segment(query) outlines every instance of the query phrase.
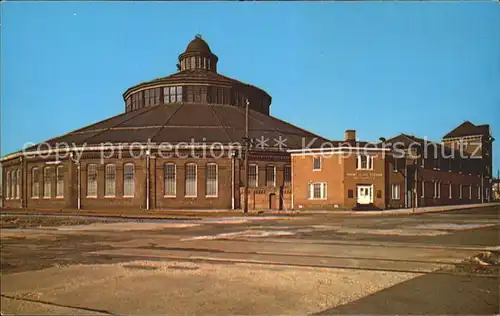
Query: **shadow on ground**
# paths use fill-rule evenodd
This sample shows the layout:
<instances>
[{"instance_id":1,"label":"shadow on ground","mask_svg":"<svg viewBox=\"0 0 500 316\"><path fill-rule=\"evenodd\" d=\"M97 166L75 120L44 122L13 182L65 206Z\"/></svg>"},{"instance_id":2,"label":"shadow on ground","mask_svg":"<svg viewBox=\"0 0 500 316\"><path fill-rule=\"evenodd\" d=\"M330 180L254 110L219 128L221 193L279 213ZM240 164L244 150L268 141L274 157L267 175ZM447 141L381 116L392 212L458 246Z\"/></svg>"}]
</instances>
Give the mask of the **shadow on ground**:
<instances>
[{"instance_id":1,"label":"shadow on ground","mask_svg":"<svg viewBox=\"0 0 500 316\"><path fill-rule=\"evenodd\" d=\"M483 266L470 264L472 260L468 260L463 264L450 269L443 269L396 285L349 303L332 308L315 315L350 314L483 314L499 314L499 284L500 280L499 273L500 267L496 265ZM463 272L475 274L473 275L459 275ZM440 272L452 273L454 274L440 274Z\"/></svg>"}]
</instances>

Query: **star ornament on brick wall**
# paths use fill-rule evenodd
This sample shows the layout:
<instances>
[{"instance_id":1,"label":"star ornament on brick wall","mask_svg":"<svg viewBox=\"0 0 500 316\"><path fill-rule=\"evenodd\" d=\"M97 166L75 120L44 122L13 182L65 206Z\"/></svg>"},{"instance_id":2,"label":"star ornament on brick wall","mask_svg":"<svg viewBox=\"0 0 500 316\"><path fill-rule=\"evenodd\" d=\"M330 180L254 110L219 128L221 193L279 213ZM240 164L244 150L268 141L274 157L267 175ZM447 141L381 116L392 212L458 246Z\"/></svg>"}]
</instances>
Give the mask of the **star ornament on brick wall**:
<instances>
[{"instance_id":1,"label":"star ornament on brick wall","mask_svg":"<svg viewBox=\"0 0 500 316\"><path fill-rule=\"evenodd\" d=\"M286 142L287 142L287 138L284 138L280 135L278 139L274 139L275 145L274 143L274 147L278 147L281 150L287 147Z\"/></svg>"},{"instance_id":2,"label":"star ornament on brick wall","mask_svg":"<svg viewBox=\"0 0 500 316\"><path fill-rule=\"evenodd\" d=\"M261 137L255 139L256 141L256 148L260 148L262 149L270 146L266 143L269 141L269 138L263 136L259 136Z\"/></svg>"}]
</instances>

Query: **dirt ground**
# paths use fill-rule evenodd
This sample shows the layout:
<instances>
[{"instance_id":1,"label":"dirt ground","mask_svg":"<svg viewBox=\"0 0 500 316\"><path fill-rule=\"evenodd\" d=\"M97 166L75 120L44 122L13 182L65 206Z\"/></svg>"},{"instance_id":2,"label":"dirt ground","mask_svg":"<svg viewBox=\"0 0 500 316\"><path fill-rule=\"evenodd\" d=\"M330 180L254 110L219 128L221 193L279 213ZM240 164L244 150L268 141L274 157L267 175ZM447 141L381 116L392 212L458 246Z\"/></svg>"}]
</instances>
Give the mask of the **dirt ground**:
<instances>
[{"instance_id":1,"label":"dirt ground","mask_svg":"<svg viewBox=\"0 0 500 316\"><path fill-rule=\"evenodd\" d=\"M48 216L14 216L2 215L0 218L0 228L22 228L45 227L65 226L78 225L86 225L94 223L107 223L122 222L119 220L93 219L77 218L60 217Z\"/></svg>"}]
</instances>

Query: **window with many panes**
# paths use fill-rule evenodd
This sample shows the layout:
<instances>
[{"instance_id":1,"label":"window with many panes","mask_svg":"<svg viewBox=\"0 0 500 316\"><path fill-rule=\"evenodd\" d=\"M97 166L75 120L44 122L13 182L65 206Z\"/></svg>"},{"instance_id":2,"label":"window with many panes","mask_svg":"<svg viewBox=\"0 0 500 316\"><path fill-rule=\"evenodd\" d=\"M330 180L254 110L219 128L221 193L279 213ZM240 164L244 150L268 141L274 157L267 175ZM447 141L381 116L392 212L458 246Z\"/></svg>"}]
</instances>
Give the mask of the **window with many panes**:
<instances>
[{"instance_id":1,"label":"window with many panes","mask_svg":"<svg viewBox=\"0 0 500 316\"><path fill-rule=\"evenodd\" d=\"M135 183L135 167L132 163L128 163L124 165L124 197L133 197L135 192L135 187L134 189Z\"/></svg>"},{"instance_id":2,"label":"window with many panes","mask_svg":"<svg viewBox=\"0 0 500 316\"><path fill-rule=\"evenodd\" d=\"M275 166L271 165L267 165L265 171L266 169L266 186L269 187L274 187L276 184L276 170Z\"/></svg>"},{"instance_id":3,"label":"window with many panes","mask_svg":"<svg viewBox=\"0 0 500 316\"><path fill-rule=\"evenodd\" d=\"M32 190L31 194L32 198L38 198L39 196L39 170L37 167L33 167L32 170L32 180L31 178L32 184Z\"/></svg>"},{"instance_id":4,"label":"window with many panes","mask_svg":"<svg viewBox=\"0 0 500 316\"><path fill-rule=\"evenodd\" d=\"M105 196L108 197L115 197L116 193L116 169L114 164L107 164L105 167Z\"/></svg>"},{"instance_id":5,"label":"window with many panes","mask_svg":"<svg viewBox=\"0 0 500 316\"><path fill-rule=\"evenodd\" d=\"M321 157L313 157L313 170L321 170Z\"/></svg>"},{"instance_id":6,"label":"window with many panes","mask_svg":"<svg viewBox=\"0 0 500 316\"><path fill-rule=\"evenodd\" d=\"M325 183L310 183L309 186L309 199L314 200L322 199L326 199L327 195L327 184Z\"/></svg>"},{"instance_id":7,"label":"window with many panes","mask_svg":"<svg viewBox=\"0 0 500 316\"><path fill-rule=\"evenodd\" d=\"M153 88L144 91L145 106L151 106L160 104L160 98L161 88Z\"/></svg>"},{"instance_id":8,"label":"window with many panes","mask_svg":"<svg viewBox=\"0 0 500 316\"><path fill-rule=\"evenodd\" d=\"M291 176L292 178L291 171L291 166L286 165L285 167L284 165L284 186L287 187L291 185Z\"/></svg>"},{"instance_id":9,"label":"window with many panes","mask_svg":"<svg viewBox=\"0 0 500 316\"><path fill-rule=\"evenodd\" d=\"M356 169L361 170L369 170L373 169L373 156L369 155L358 155L356 161Z\"/></svg>"},{"instance_id":10,"label":"window with many panes","mask_svg":"<svg viewBox=\"0 0 500 316\"><path fill-rule=\"evenodd\" d=\"M206 166L206 196L212 197L216 197L218 194L218 169L216 164L215 163L211 163Z\"/></svg>"},{"instance_id":11,"label":"window with many panes","mask_svg":"<svg viewBox=\"0 0 500 316\"><path fill-rule=\"evenodd\" d=\"M61 198L64 196L64 177L63 166L57 166L56 171L56 197Z\"/></svg>"},{"instance_id":12,"label":"window with many panes","mask_svg":"<svg viewBox=\"0 0 500 316\"><path fill-rule=\"evenodd\" d=\"M168 163L164 165L164 196L169 197L175 197L176 195L176 165L173 163Z\"/></svg>"},{"instance_id":13,"label":"window with many panes","mask_svg":"<svg viewBox=\"0 0 500 316\"><path fill-rule=\"evenodd\" d=\"M258 186L258 165L254 164L250 164L249 166L248 177L248 183L249 187L253 187L254 188Z\"/></svg>"},{"instance_id":14,"label":"window with many panes","mask_svg":"<svg viewBox=\"0 0 500 316\"><path fill-rule=\"evenodd\" d=\"M181 86L172 86L170 87L165 87L163 88L164 96L164 103L166 104L171 103L182 102L183 100L183 87Z\"/></svg>"},{"instance_id":15,"label":"window with many panes","mask_svg":"<svg viewBox=\"0 0 500 316\"><path fill-rule=\"evenodd\" d=\"M192 163L188 164L186 164L185 169L185 196L190 197L196 197L197 195L197 165Z\"/></svg>"},{"instance_id":16,"label":"window with many panes","mask_svg":"<svg viewBox=\"0 0 500 316\"><path fill-rule=\"evenodd\" d=\"M87 165L87 197L97 197L97 165L95 164L91 164Z\"/></svg>"}]
</instances>

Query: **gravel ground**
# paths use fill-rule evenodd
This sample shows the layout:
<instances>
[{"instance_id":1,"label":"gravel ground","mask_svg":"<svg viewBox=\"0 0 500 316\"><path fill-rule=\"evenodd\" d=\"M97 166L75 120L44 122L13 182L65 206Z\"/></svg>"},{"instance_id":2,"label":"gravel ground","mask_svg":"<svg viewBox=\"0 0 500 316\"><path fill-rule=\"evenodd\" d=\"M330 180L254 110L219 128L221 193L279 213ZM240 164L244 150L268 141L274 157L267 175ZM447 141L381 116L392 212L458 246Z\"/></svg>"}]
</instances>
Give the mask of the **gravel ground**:
<instances>
[{"instance_id":1,"label":"gravel ground","mask_svg":"<svg viewBox=\"0 0 500 316\"><path fill-rule=\"evenodd\" d=\"M241 314L266 315L301 315L319 312L329 307L347 303L385 288L420 275L412 273L396 273L336 270L311 268L286 268L249 264L216 265L204 263L139 261L125 263L102 265L76 265L65 267L54 267L37 272L27 272L3 276L2 293L11 297L57 303L69 307L81 307L107 311L111 313L144 314L227 315ZM33 306L27 306L25 301L4 299L1 310L5 313L20 313L33 312ZM58 312L50 306L43 306L45 313ZM34 278L38 279L36 285L31 282Z\"/></svg>"},{"instance_id":2,"label":"gravel ground","mask_svg":"<svg viewBox=\"0 0 500 316\"><path fill-rule=\"evenodd\" d=\"M75 225L86 225L94 223L110 223L123 222L119 220L106 220L90 219L68 218L62 217L40 216L0 216L0 228L23 228L46 227L64 226Z\"/></svg>"}]
</instances>

